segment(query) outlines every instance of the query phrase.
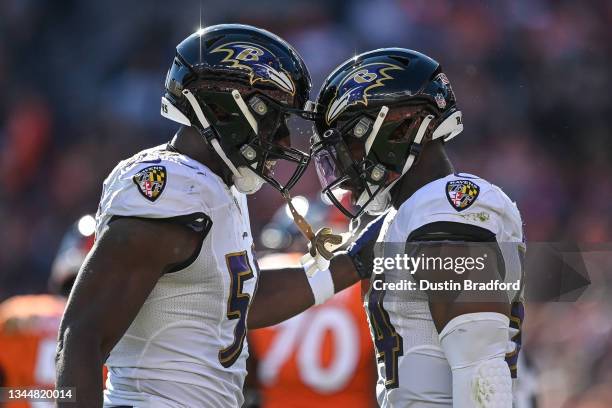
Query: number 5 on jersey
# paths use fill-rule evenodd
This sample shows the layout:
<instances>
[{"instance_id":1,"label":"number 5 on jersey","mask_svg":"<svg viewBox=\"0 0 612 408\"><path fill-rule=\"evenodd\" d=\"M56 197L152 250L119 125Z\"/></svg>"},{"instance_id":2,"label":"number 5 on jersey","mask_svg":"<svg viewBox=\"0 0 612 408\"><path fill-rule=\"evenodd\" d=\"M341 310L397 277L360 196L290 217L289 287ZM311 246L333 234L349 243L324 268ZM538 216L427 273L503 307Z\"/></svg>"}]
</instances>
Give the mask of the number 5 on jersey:
<instances>
[{"instance_id":1,"label":"number 5 on jersey","mask_svg":"<svg viewBox=\"0 0 612 408\"><path fill-rule=\"evenodd\" d=\"M247 330L246 323L246 319L251 297L249 293L243 292L244 282L254 277L253 271L249 263L247 251L243 251L225 255L227 265L231 280L227 305L227 312L226 316L230 320L238 319L234 331L234 340L230 345L219 351L218 355L220 363L227 368L233 365L241 353Z\"/></svg>"}]
</instances>

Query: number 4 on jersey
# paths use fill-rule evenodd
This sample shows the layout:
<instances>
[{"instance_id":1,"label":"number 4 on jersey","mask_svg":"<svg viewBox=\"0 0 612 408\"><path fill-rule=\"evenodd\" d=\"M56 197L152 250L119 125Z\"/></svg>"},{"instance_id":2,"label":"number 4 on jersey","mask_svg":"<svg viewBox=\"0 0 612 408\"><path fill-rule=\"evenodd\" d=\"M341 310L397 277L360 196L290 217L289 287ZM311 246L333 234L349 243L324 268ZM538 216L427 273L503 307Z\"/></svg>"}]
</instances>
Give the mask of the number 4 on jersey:
<instances>
[{"instance_id":1,"label":"number 4 on jersey","mask_svg":"<svg viewBox=\"0 0 612 408\"><path fill-rule=\"evenodd\" d=\"M396 331L391 322L388 313L383 307L384 291L377 291L372 288L368 298L367 309L377 354L377 359L379 363L383 363L385 370L385 386L388 390L399 386L398 365L398 360L399 356L403 355L403 339Z\"/></svg>"}]
</instances>

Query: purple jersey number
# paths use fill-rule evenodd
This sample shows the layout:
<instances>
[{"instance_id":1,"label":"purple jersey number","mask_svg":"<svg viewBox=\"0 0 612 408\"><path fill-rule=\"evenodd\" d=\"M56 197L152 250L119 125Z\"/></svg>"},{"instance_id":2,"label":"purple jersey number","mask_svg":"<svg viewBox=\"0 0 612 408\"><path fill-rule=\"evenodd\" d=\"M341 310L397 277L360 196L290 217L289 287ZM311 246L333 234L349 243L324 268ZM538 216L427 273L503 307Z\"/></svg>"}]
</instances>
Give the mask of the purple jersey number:
<instances>
[{"instance_id":1,"label":"purple jersey number","mask_svg":"<svg viewBox=\"0 0 612 408\"><path fill-rule=\"evenodd\" d=\"M232 343L224 349L220 350L218 355L220 363L227 368L233 365L241 354L245 337L247 332L246 319L251 298L250 294L243 292L244 282L254 277L253 271L249 262L247 251L243 251L225 255L227 265L231 280L227 305L227 312L226 316L230 320L238 319L234 331L234 339Z\"/></svg>"},{"instance_id":2,"label":"purple jersey number","mask_svg":"<svg viewBox=\"0 0 612 408\"><path fill-rule=\"evenodd\" d=\"M403 355L403 340L401 336L395 329L390 320L388 313L383 306L385 290L375 290L373 286L368 297L367 308L377 354L376 356L378 361L383 363L385 368L385 388L390 389L399 388L398 361L399 356ZM379 275L375 279L384 279L384 275Z\"/></svg>"}]
</instances>

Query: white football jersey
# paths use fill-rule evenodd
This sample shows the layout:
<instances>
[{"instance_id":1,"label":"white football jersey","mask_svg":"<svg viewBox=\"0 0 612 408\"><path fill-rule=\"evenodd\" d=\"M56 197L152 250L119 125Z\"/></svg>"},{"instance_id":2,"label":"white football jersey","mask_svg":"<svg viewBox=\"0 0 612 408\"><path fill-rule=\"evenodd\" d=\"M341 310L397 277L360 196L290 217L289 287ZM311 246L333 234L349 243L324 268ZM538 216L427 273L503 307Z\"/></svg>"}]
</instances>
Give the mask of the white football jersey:
<instances>
[{"instance_id":1,"label":"white football jersey","mask_svg":"<svg viewBox=\"0 0 612 408\"><path fill-rule=\"evenodd\" d=\"M143 151L119 164L106 179L97 216L97 237L117 217L136 217L154 219L171 219L189 226L206 235L196 259L188 265L161 277L125 334L113 349L106 363L109 372L104 399L105 406L162 407L241 407L243 400L242 389L245 376L248 351L246 336L246 319L250 302L256 289L258 272L252 253L253 244L245 196L230 188L204 165L184 155L171 151L164 145Z\"/></svg>"},{"instance_id":2,"label":"white football jersey","mask_svg":"<svg viewBox=\"0 0 612 408\"><path fill-rule=\"evenodd\" d=\"M390 268L381 275L373 275L365 304L373 340L377 351L379 379L377 385L377 398L381 407L433 407L452 406L452 379L450 369L440 345L437 332L430 313L427 294L416 285L416 289L394 290L376 290L372 283L377 279L390 283L401 283L402 279L415 282L408 270ZM377 242L385 242L382 246L383 256L394 257L405 244L413 232L426 225L438 222L468 224L483 228L494 234L504 259L506 282L515 282L522 277L522 267L520 251L524 250L521 217L515 204L496 186L478 177L467 174L453 174L429 183L418 190L396 210L392 209L387 214ZM509 301L517 301L521 290L508 293Z\"/></svg>"}]
</instances>

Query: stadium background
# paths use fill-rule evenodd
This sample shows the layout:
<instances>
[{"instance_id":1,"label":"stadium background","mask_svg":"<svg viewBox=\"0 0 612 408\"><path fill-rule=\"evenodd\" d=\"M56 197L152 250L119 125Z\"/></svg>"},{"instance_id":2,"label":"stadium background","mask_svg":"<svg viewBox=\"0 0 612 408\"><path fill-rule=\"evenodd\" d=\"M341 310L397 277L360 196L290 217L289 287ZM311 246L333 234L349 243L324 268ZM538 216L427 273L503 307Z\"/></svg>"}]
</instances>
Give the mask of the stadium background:
<instances>
[{"instance_id":1,"label":"stadium background","mask_svg":"<svg viewBox=\"0 0 612 408\"><path fill-rule=\"evenodd\" d=\"M102 181L117 161L141 149L168 141L176 126L159 115L159 100L176 43L198 28L200 9L204 25L226 22L250 23L277 33L294 45L306 60L313 78L313 97L331 68L355 53L388 45L418 49L440 60L453 85L463 111L466 130L449 148L459 170L483 176L501 186L520 205L529 241L610 242L612 233L611 140L612 3L606 0L585 2L531 0L507 1L288 1L274 0L240 1L98 1L4 0L0 2L0 220L0 301L14 294L46 292L50 266L65 229L83 214L95 211ZM544 407L612 407L612 310L609 281L610 261L593 279L599 289L574 304L528 305L525 350L537 368L536 388ZM266 187L250 199L253 232L261 232L282 205L280 196ZM294 191L316 201L318 183L311 167ZM309 129L297 129L304 136L298 144L305 145Z\"/></svg>"}]
</instances>

